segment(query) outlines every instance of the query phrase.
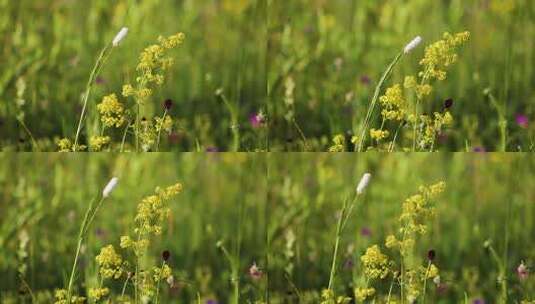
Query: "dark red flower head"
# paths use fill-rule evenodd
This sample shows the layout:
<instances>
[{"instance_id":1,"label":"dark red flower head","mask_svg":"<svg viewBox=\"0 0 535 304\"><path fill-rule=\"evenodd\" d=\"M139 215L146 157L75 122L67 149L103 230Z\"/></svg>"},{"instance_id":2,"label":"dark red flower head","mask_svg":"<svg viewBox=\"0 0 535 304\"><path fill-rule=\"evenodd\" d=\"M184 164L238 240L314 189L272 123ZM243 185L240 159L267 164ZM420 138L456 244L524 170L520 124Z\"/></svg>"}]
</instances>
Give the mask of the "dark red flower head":
<instances>
[{"instance_id":1,"label":"dark red flower head","mask_svg":"<svg viewBox=\"0 0 535 304\"><path fill-rule=\"evenodd\" d=\"M168 261L170 257L170 251L168 250L164 250L162 253L162 257L164 261Z\"/></svg>"},{"instance_id":2,"label":"dark red flower head","mask_svg":"<svg viewBox=\"0 0 535 304\"><path fill-rule=\"evenodd\" d=\"M453 99L449 98L445 100L444 103L444 109L448 109L452 107L453 105Z\"/></svg>"},{"instance_id":3,"label":"dark red flower head","mask_svg":"<svg viewBox=\"0 0 535 304\"><path fill-rule=\"evenodd\" d=\"M436 255L436 254L435 250L432 249L428 251L428 256L427 254L429 261L433 261L435 259Z\"/></svg>"},{"instance_id":4,"label":"dark red flower head","mask_svg":"<svg viewBox=\"0 0 535 304\"><path fill-rule=\"evenodd\" d=\"M169 99L166 99L164 103L164 107L166 110L170 110L172 108L173 104L173 100Z\"/></svg>"}]
</instances>

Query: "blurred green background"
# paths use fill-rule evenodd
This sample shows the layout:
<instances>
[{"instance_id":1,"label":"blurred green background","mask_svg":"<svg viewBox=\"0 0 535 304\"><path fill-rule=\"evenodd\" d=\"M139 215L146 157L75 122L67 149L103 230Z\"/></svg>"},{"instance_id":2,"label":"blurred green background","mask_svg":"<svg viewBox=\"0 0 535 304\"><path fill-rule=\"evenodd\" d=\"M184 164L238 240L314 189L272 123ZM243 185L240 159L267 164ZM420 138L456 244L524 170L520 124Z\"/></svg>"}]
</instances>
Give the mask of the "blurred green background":
<instances>
[{"instance_id":1,"label":"blurred green background","mask_svg":"<svg viewBox=\"0 0 535 304\"><path fill-rule=\"evenodd\" d=\"M387 66L401 49L418 34L424 38L423 44L403 60L395 69L387 87L418 71L418 62L424 53L424 46L441 39L444 32L454 32L471 31L470 41L460 50L458 62L452 66L446 80L435 85L431 100L423 107L426 112L439 111L445 99L452 98L454 125L441 137L440 150L453 151L478 150L485 149L491 151L500 149L500 120L506 123L506 151L534 151L534 130L532 122L535 114L535 55L534 51L535 21L535 6L532 0L388 0L384 1L366 0L296 0L292 1L268 1L268 69L271 127L271 150L305 150L300 132L287 116L291 111L308 142L308 150L326 151L335 134L345 134L348 142L353 134L352 118L359 122L363 120L376 85ZM293 109L284 104L289 92L294 102ZM516 117L523 114L530 122L517 124ZM377 117L374 126L381 124ZM504 114L498 116L498 107Z\"/></svg>"},{"instance_id":2,"label":"blurred green background","mask_svg":"<svg viewBox=\"0 0 535 304\"><path fill-rule=\"evenodd\" d=\"M175 155L170 153L135 156L92 154L77 156L56 154L18 155L0 154L0 277L0 303L31 303L29 294L19 278L19 269L25 269L23 277L41 303L53 303L49 297L55 288L62 288L68 279L75 253L78 231L89 201L100 194L103 188L112 176L119 176L119 184L102 206L95 219L81 257L77 285L82 289L96 286L96 264L94 259L102 247L111 243L119 250L119 237L126 234L133 235L133 219L136 213L136 207L143 197L151 195L157 186L165 187L179 181L183 186L183 192L170 202L172 214L164 226L163 234L152 242L148 256L158 264L163 250L171 251L170 265L173 269L177 288L163 287L161 303L194 303L199 292L203 304L211 300L229 304L232 295L231 270L227 260L217 244L220 240L231 255L238 258L238 277L240 284L241 301L262 300L266 286L265 279L256 280L249 276L249 267L256 262L261 269L265 266L266 188L266 158L264 154L206 154L188 153ZM114 294L120 293L122 284L111 284L107 281ZM26 237L28 241L23 249L20 247Z\"/></svg>"},{"instance_id":3,"label":"blurred green background","mask_svg":"<svg viewBox=\"0 0 535 304\"><path fill-rule=\"evenodd\" d=\"M342 238L336 282L334 288L338 295L353 296L352 288L364 272L359 259L369 245L378 244L392 257L397 255L384 247L386 236L397 232L402 203L409 196L418 192L418 186L446 181L446 190L436 201L436 218L429 223L429 232L416 240L415 251L418 258L424 261L430 248L436 251L435 263L440 269L441 287L429 282L426 300L430 303L500 303L499 267L483 244L489 240L502 260L507 283L508 303L518 303L522 300L534 300L535 276L531 273L527 280L520 280L516 270L522 261L532 270L535 262L535 247L533 236L535 229L535 191L533 187L535 159L528 154L481 154L477 153L417 154L338 153L340 154L309 154L271 154L269 163L270 241L270 275L271 303L315 303L319 303L318 295L328 284L335 237L337 218L345 196L355 191L356 186L364 172L371 172L372 177L363 197L359 200ZM379 295L386 296L390 282L389 278L385 284L374 284ZM396 285L392 295L399 295L399 289ZM385 298L380 298L374 303L386 303ZM486 302L475 302L478 298Z\"/></svg>"},{"instance_id":4,"label":"blurred green background","mask_svg":"<svg viewBox=\"0 0 535 304\"><path fill-rule=\"evenodd\" d=\"M95 106L104 96L114 92L120 95L122 84L133 80L140 52L147 46L156 42L159 35L168 36L182 31L186 36L185 43L172 52L177 62L168 73L165 85L157 91L147 109L161 115L164 100L172 99L175 104L170 114L177 121L170 139L164 138L164 150L194 151L208 149L229 150L232 142L230 114L216 93L219 88L231 104L237 108L241 135L240 151L266 149L266 131L251 126L249 119L252 114L266 110L265 75L266 13L265 0L116 0L70 1L0 0L0 149L30 151L32 147L29 131L35 137L40 150L55 151L54 139L65 137L73 139L81 110L81 96L92 68L101 49L110 42L122 26L130 27L129 34L118 49L114 51L103 69L90 98L88 123L98 121ZM28 132L20 121L27 125Z\"/></svg>"}]
</instances>

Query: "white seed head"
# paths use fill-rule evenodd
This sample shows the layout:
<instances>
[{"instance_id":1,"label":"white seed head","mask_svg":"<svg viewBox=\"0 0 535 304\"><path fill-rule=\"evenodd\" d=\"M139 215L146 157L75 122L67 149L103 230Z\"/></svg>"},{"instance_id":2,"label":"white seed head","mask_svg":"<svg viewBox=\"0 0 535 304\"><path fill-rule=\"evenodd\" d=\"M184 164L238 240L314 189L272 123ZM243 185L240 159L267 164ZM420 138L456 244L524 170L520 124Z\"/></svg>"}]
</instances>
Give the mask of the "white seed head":
<instances>
[{"instance_id":1,"label":"white seed head","mask_svg":"<svg viewBox=\"0 0 535 304\"><path fill-rule=\"evenodd\" d=\"M362 177L356 189L356 191L358 195L362 194L367 186L371 178L371 174L369 173L365 173Z\"/></svg>"},{"instance_id":2,"label":"white seed head","mask_svg":"<svg viewBox=\"0 0 535 304\"><path fill-rule=\"evenodd\" d=\"M113 177L108 183L103 190L102 195L105 198L107 198L110 194L112 191L116 186L118 182L118 178L117 177Z\"/></svg>"},{"instance_id":3,"label":"white seed head","mask_svg":"<svg viewBox=\"0 0 535 304\"><path fill-rule=\"evenodd\" d=\"M127 27L123 27L117 34L113 40L112 44L113 44L114 47L118 46L121 41L127 36L129 30Z\"/></svg>"},{"instance_id":4,"label":"white seed head","mask_svg":"<svg viewBox=\"0 0 535 304\"><path fill-rule=\"evenodd\" d=\"M417 36L410 42L406 45L404 49L404 53L407 54L417 47L422 41L422 40L421 36Z\"/></svg>"}]
</instances>

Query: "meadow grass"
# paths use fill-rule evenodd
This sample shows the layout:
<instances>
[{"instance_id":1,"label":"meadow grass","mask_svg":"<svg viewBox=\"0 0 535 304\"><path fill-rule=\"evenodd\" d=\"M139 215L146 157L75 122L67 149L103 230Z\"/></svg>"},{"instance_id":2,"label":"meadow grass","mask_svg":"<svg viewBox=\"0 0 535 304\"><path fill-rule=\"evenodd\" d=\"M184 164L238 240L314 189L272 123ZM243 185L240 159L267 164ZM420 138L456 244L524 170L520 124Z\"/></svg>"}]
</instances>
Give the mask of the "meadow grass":
<instances>
[{"instance_id":1,"label":"meadow grass","mask_svg":"<svg viewBox=\"0 0 535 304\"><path fill-rule=\"evenodd\" d=\"M266 113L265 74L266 9L264 0L226 0L222 1L196 0L166 1L99 0L87 2L48 1L46 5L39 1L2 1L0 3L0 26L2 65L0 69L0 146L1 150L44 151L58 151L57 141L64 138L69 139L71 145L90 147L90 138L110 136L109 142L100 138L103 151L124 151L141 150L134 135L140 132L138 123L136 129L105 130L104 135L97 106L107 94L115 93L120 97L123 84L135 83L140 53L148 46L154 44L159 36L167 37L181 31L186 37L182 45L168 53L175 63L165 73L165 83L155 91L142 108L142 113L149 121L154 116L162 117L165 100L172 100L172 106L165 116L172 119L171 127L160 133L151 151L183 151L226 150L251 151L267 149L267 133L262 123L254 124L250 121L260 112ZM112 39L122 27L129 27L129 33L117 47L111 47ZM233 113L228 113L226 103L232 105ZM120 100L132 106L134 100ZM106 48L100 61L99 53ZM225 96L225 103L220 99Z\"/></svg>"},{"instance_id":2,"label":"meadow grass","mask_svg":"<svg viewBox=\"0 0 535 304\"><path fill-rule=\"evenodd\" d=\"M534 193L530 185L533 178L533 158L528 154L396 154L392 155L370 154L283 154L271 153L269 164L269 182L271 211L270 222L270 303L471 303L532 303L534 292L533 275L521 276L518 270L523 263L527 268L532 267L535 251L532 235L535 211L532 201ZM359 198L345 228L340 229L348 203L348 193L352 200L358 182L364 172L370 172L372 177L367 188Z\"/></svg>"},{"instance_id":3,"label":"meadow grass","mask_svg":"<svg viewBox=\"0 0 535 304\"><path fill-rule=\"evenodd\" d=\"M0 156L3 165L0 174L2 193L0 224L0 303L66 303L68 298L82 304L81 296L87 298L86 303L114 302L145 303L149 298L152 303L250 303L264 300L267 283L263 274L265 261L266 191L266 160L260 153L254 157L243 154L186 154L182 155L160 154L133 157L90 154L86 156L70 157L57 154L23 155L4 154ZM179 181L183 189L175 196L169 196L168 186ZM118 182L111 192L102 191L112 176L118 176ZM254 265L258 268L253 272L249 269ZM54 293L61 295L54 300ZM232 259L231 268L227 259ZM99 294L102 300L95 301Z\"/></svg>"},{"instance_id":4,"label":"meadow grass","mask_svg":"<svg viewBox=\"0 0 535 304\"><path fill-rule=\"evenodd\" d=\"M172 303L335 303L528 303L533 300L533 262L535 255L532 236L535 214L532 181L535 164L529 154L357 154L202 154L102 155L93 153L80 157L57 154L23 155L1 154L0 182L2 189L0 228L0 291L2 303L32 302L51 303L55 295L60 304L68 298L83 303L82 297L101 300ZM113 175L119 180L112 192L103 190ZM163 189L178 182L182 185L179 192ZM366 171L371 177L359 182Z\"/></svg>"},{"instance_id":5,"label":"meadow grass","mask_svg":"<svg viewBox=\"0 0 535 304\"><path fill-rule=\"evenodd\" d=\"M450 1L391 0L387 1L302 1L270 1L268 7L268 77L271 151L346 151L376 149L388 151L397 150L486 151L533 151L533 78L533 33L535 29L535 5L528 0ZM425 148L412 144L419 124L410 124L410 114L403 117L408 123L382 125L381 112L383 106L376 105L374 114L370 112L384 71L404 46L416 36L422 36L423 42L395 66L378 95L383 96L388 88L397 83L403 84L405 76L417 74L427 46L443 38L443 32L457 33L470 31L470 39L459 49L455 64L450 66L445 80L433 84L432 92L425 100L418 103L405 91L403 95L410 113L433 115L436 111L441 113L445 101L452 99L453 105L448 109L453 119L451 125L434 132L435 142ZM362 143L369 134L362 125L389 131L385 144L370 142Z\"/></svg>"}]
</instances>

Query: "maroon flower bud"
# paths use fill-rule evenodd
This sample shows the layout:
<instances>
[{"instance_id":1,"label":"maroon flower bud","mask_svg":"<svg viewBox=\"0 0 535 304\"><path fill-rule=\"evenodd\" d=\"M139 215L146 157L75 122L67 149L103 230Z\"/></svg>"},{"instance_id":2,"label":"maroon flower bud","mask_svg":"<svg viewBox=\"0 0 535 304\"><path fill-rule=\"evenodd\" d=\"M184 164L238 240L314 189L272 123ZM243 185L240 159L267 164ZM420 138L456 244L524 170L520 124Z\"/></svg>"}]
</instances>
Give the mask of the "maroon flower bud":
<instances>
[{"instance_id":1,"label":"maroon flower bud","mask_svg":"<svg viewBox=\"0 0 535 304\"><path fill-rule=\"evenodd\" d=\"M173 105L173 101L170 99L166 99L164 103L164 108L169 111L172 107Z\"/></svg>"},{"instance_id":2,"label":"maroon flower bud","mask_svg":"<svg viewBox=\"0 0 535 304\"><path fill-rule=\"evenodd\" d=\"M446 99L444 102L444 108L445 110L451 108L453 105L453 99L449 98L450 99Z\"/></svg>"},{"instance_id":3,"label":"maroon flower bud","mask_svg":"<svg viewBox=\"0 0 535 304\"><path fill-rule=\"evenodd\" d=\"M164 261L168 261L170 257L170 251L168 250L164 250L162 253L162 257Z\"/></svg>"},{"instance_id":4,"label":"maroon flower bud","mask_svg":"<svg viewBox=\"0 0 535 304\"><path fill-rule=\"evenodd\" d=\"M429 260L429 261L433 261L435 259L436 255L436 254L435 250L432 249L428 251L428 255L427 256Z\"/></svg>"}]
</instances>

